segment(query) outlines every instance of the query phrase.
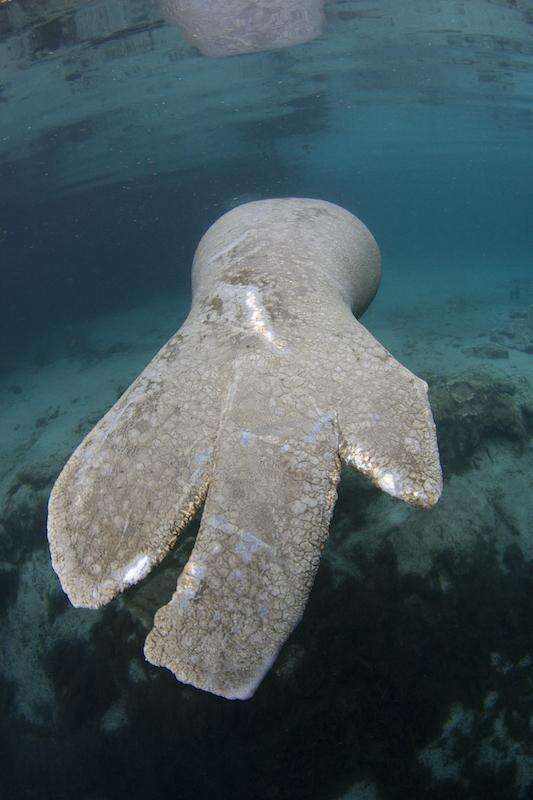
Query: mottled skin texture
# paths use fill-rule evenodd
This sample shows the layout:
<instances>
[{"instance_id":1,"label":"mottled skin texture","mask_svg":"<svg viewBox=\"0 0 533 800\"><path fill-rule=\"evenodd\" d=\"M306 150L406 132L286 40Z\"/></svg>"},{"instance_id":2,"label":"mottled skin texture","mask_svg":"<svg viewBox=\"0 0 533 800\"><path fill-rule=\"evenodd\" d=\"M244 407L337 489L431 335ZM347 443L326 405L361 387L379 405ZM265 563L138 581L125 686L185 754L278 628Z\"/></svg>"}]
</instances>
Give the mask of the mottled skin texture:
<instances>
[{"instance_id":1,"label":"mottled skin texture","mask_svg":"<svg viewBox=\"0 0 533 800\"><path fill-rule=\"evenodd\" d=\"M161 0L161 8L167 20L178 25L185 40L198 48L202 54L215 57L257 52L290 46L309 41L320 35L324 19L323 0L236 0L178 0Z\"/></svg>"},{"instance_id":2,"label":"mottled skin texture","mask_svg":"<svg viewBox=\"0 0 533 800\"><path fill-rule=\"evenodd\" d=\"M380 256L376 243L362 222L334 204L304 198L252 202L226 213L204 234L193 264L193 304L186 322L76 450L59 477L50 498L48 531L53 564L73 604L97 608L140 579L161 559L205 500L197 542L169 603L158 611L144 648L148 661L170 668L179 680L229 698L250 697L303 613L327 535L342 461L354 466L387 492L417 506L433 506L441 493L442 481L433 420L424 383L399 364L356 319L372 300L380 280Z\"/></svg>"}]
</instances>

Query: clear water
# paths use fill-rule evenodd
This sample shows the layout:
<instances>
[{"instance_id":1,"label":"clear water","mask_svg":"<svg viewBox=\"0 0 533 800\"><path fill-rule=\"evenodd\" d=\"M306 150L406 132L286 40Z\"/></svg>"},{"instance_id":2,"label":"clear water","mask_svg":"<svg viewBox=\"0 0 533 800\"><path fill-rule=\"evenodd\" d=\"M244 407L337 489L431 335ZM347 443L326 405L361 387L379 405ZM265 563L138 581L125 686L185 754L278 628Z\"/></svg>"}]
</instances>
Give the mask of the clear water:
<instances>
[{"instance_id":1,"label":"clear water","mask_svg":"<svg viewBox=\"0 0 533 800\"><path fill-rule=\"evenodd\" d=\"M0 572L0 755L3 797L72 800L248 798L533 798L533 528L532 524L533 328L532 204L533 169L533 5L527 0L407 0L340 0L327 4L323 35L310 43L268 52L214 59L202 56L165 22L157 0L12 0L0 4ZM229 702L180 684L167 672L145 663L141 648L160 596L167 599L195 534L194 527L154 577L98 612L70 608L50 564L46 539L46 504L53 481L75 446L182 322L189 308L191 256L202 233L225 210L253 198L319 196L346 207L366 222L383 249L384 283L363 322L397 359L429 382L445 477L444 497L431 513L409 509L348 474L343 477L331 533L306 614L252 701Z\"/></svg>"}]
</instances>

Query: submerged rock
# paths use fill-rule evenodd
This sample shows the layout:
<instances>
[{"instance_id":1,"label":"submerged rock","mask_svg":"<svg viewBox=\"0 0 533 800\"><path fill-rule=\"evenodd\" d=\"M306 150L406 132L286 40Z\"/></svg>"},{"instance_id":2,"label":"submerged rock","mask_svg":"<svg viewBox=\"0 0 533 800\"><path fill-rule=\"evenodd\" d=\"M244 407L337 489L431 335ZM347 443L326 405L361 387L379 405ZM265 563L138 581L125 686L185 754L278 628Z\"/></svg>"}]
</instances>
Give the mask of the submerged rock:
<instances>
[{"instance_id":1,"label":"submerged rock","mask_svg":"<svg viewBox=\"0 0 533 800\"><path fill-rule=\"evenodd\" d=\"M482 358L495 359L505 359L509 358L509 352L506 348L496 344L485 344L467 348L462 351L466 354Z\"/></svg>"},{"instance_id":2,"label":"submerged rock","mask_svg":"<svg viewBox=\"0 0 533 800\"><path fill-rule=\"evenodd\" d=\"M446 472L460 472L470 467L475 453L483 442L495 437L503 437L512 441L524 443L528 436L529 425L527 408L532 399L531 387L523 378L521 382L493 378L491 374L483 372L467 372L450 378L438 378L431 382L431 395L437 429L442 464Z\"/></svg>"}]
</instances>

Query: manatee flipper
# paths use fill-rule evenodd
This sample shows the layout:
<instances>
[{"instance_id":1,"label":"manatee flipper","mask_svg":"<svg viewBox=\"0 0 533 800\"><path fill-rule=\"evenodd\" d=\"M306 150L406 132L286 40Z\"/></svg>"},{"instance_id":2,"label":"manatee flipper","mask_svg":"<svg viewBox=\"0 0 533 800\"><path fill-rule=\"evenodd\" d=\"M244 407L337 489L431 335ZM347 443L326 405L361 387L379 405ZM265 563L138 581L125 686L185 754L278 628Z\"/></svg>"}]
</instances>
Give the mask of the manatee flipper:
<instances>
[{"instance_id":1,"label":"manatee flipper","mask_svg":"<svg viewBox=\"0 0 533 800\"><path fill-rule=\"evenodd\" d=\"M216 447L215 466L196 543L170 602L156 613L154 626L145 643L145 655L151 663L169 668L179 680L231 699L250 697L276 657L279 650L303 614L327 535L339 477L338 438L334 414L316 406L315 399L302 392L301 372L297 380L283 364L248 357L236 365L235 378L229 390Z\"/></svg>"},{"instance_id":2,"label":"manatee flipper","mask_svg":"<svg viewBox=\"0 0 533 800\"><path fill-rule=\"evenodd\" d=\"M207 488L220 413L223 381L213 382L214 371L223 375L224 365L197 359L198 336L186 326L167 343L125 393L82 442L63 469L53 489L49 502L48 533L53 565L70 600L75 606L98 607L108 602L119 592L141 580L164 556L203 501ZM219 362L224 355L218 351Z\"/></svg>"},{"instance_id":3,"label":"manatee flipper","mask_svg":"<svg viewBox=\"0 0 533 800\"><path fill-rule=\"evenodd\" d=\"M442 491L442 477L434 422L428 399L428 385L403 366L357 321L352 320L344 340L342 357L347 374L340 393L341 401L337 407L340 433L340 455L343 462L359 470L373 481L382 490L415 506L430 507L436 503Z\"/></svg>"}]
</instances>

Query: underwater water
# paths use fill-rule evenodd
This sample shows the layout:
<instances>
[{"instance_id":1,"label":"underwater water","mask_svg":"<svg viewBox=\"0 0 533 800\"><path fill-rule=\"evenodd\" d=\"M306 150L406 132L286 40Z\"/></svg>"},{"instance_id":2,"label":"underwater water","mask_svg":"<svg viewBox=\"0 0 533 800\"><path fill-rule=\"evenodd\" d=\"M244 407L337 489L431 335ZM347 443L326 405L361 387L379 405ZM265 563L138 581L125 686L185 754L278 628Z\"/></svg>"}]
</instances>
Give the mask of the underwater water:
<instances>
[{"instance_id":1,"label":"underwater water","mask_svg":"<svg viewBox=\"0 0 533 800\"><path fill-rule=\"evenodd\" d=\"M0 9L0 796L20 800L222 800L488 798L533 798L533 4L528 0L339 0L326 3L322 34L305 44L213 59L185 40L157 0L2 0ZM143 644L157 609L170 599L199 527L194 521L152 575L99 610L73 608L52 569L46 533L47 504L52 486L70 454L187 317L191 298L190 269L198 239L222 213L244 202L274 197L317 197L341 205L363 220L378 241L383 257L382 286L362 322L399 362L428 382L444 477L443 496L432 510L415 509L381 492L356 472L343 471L331 529L306 612L251 700L233 702L186 685L144 659Z\"/></svg>"}]
</instances>

